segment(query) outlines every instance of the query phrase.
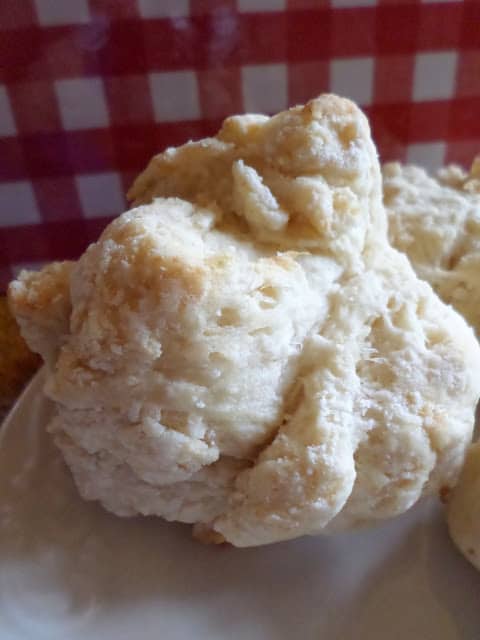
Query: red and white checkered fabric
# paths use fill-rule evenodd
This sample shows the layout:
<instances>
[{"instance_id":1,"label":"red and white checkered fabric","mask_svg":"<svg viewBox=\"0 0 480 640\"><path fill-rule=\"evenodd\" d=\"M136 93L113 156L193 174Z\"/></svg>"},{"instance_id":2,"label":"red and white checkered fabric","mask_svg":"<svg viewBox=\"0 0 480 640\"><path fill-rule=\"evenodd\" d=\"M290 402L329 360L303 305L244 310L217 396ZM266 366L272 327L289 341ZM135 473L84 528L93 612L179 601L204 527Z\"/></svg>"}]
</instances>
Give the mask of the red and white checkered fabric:
<instances>
[{"instance_id":1,"label":"red and white checkered fabric","mask_svg":"<svg viewBox=\"0 0 480 640\"><path fill-rule=\"evenodd\" d=\"M0 4L0 289L21 266L75 257L97 236L108 220L126 207L124 194L132 179L153 154L171 145L214 133L226 115L245 111L274 112L328 90L352 97L367 111L382 159L410 160L432 167L450 161L468 164L480 147L480 1L378 0L3 0Z\"/></svg>"}]
</instances>

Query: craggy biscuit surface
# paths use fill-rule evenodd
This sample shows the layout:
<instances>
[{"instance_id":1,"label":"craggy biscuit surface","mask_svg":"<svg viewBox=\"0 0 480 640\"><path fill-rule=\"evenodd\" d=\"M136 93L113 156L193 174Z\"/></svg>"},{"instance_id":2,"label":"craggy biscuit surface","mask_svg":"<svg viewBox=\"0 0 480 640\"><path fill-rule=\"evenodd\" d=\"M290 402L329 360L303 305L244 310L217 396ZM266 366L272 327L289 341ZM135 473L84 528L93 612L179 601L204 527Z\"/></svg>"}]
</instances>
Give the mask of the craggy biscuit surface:
<instances>
[{"instance_id":1,"label":"craggy biscuit surface","mask_svg":"<svg viewBox=\"0 0 480 640\"><path fill-rule=\"evenodd\" d=\"M480 337L480 156L473 163L469 173L456 166L445 167L433 177L421 168L393 163L383 166L384 190L384 200L389 219L389 236L393 245L407 254L418 276L428 281L443 300L459 311ZM480 570L480 444L475 444L470 450L458 485L450 495L448 502L448 520L451 536L460 550Z\"/></svg>"},{"instance_id":2,"label":"craggy biscuit surface","mask_svg":"<svg viewBox=\"0 0 480 640\"><path fill-rule=\"evenodd\" d=\"M385 164L383 168L384 188L384 200L389 220L389 236L392 243L399 250L407 254L418 276L428 281L443 300L458 310L480 336L480 280L478 276L480 269L480 157L474 161L469 174L455 166L445 167L435 176L429 176L424 169L414 166L403 166L398 163Z\"/></svg>"},{"instance_id":3,"label":"craggy biscuit surface","mask_svg":"<svg viewBox=\"0 0 480 640\"><path fill-rule=\"evenodd\" d=\"M81 494L120 515L153 514L194 524L199 539L249 546L364 525L404 512L425 494L454 483L472 433L474 407L480 388L480 348L463 319L440 301L427 284L417 279L406 258L388 246L380 171L366 118L350 101L326 95L274 117L242 116L227 119L217 137L168 150L154 159L129 192L137 207L113 221L68 273L63 303L54 306L65 314L57 332L38 332L44 306L27 307L30 274L24 272L10 288L11 306L22 319L23 335L51 358L46 393L57 402L58 414L49 427L69 464ZM61 288L67 269L57 269ZM35 278L35 287L41 290L43 274Z\"/></svg>"}]
</instances>

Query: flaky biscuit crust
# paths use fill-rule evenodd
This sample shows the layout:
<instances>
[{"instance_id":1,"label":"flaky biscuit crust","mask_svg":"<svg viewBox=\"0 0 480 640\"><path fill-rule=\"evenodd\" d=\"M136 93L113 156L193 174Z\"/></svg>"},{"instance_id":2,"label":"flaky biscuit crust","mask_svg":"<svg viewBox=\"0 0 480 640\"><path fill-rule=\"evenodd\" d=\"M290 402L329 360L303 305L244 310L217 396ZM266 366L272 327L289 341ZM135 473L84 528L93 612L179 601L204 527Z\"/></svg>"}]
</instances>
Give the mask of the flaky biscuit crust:
<instances>
[{"instance_id":1,"label":"flaky biscuit crust","mask_svg":"<svg viewBox=\"0 0 480 640\"><path fill-rule=\"evenodd\" d=\"M63 303L65 326L60 342L45 332L42 345L37 330L41 317L25 310L29 273L23 273L10 289L12 309L23 319L24 336L41 352L53 353L46 391L57 403L58 415L49 427L71 468L81 494L120 515L151 514L195 524L201 538L247 546L360 526L404 512L425 494L455 480L473 429L473 409L480 387L480 348L463 318L441 303L428 284L417 279L406 258L391 248L386 240L386 218L381 199L381 174L366 118L351 102L328 95L273 117L239 116L227 120L216 137L169 150L154 158L129 191L136 207L114 221L71 269Z\"/></svg>"},{"instance_id":2,"label":"flaky biscuit crust","mask_svg":"<svg viewBox=\"0 0 480 640\"><path fill-rule=\"evenodd\" d=\"M480 336L480 282L478 275L480 268L480 156L473 163L469 173L454 165L446 167L432 177L422 168L394 163L383 166L384 190L384 200L389 220L389 238L396 248L407 254L418 276L428 281L443 301L454 306Z\"/></svg>"}]
</instances>

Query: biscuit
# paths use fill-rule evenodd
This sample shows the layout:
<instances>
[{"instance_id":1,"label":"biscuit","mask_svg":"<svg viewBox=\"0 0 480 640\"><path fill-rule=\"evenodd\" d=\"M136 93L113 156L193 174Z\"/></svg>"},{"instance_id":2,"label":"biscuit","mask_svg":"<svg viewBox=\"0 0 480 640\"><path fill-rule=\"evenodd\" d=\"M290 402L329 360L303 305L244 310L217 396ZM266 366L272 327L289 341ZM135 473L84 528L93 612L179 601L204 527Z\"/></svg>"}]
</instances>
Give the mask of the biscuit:
<instances>
[{"instance_id":1,"label":"biscuit","mask_svg":"<svg viewBox=\"0 0 480 640\"><path fill-rule=\"evenodd\" d=\"M474 162L469 173L453 165L443 169L434 176L429 176L424 169L412 165L403 166L398 163L385 164L383 168L384 200L389 220L389 237L393 245L408 256L418 276L429 282L444 302L453 306L480 335L480 282L478 275L480 264L480 156Z\"/></svg>"},{"instance_id":2,"label":"biscuit","mask_svg":"<svg viewBox=\"0 0 480 640\"><path fill-rule=\"evenodd\" d=\"M480 390L480 347L466 322L417 278L406 258L388 245L379 165L366 118L350 101L327 95L273 117L241 116L227 119L217 137L170 149L154 158L129 191L135 207L112 222L68 273L68 287L63 286L65 271L56 273L64 298L56 303L59 330L38 332L49 310L41 305L28 310L29 273L23 272L10 288L11 303L27 340L49 356L50 367L45 391L57 404L57 414L49 427L71 470L82 497L97 500L117 515L152 514L193 524L200 539L250 546L366 525L404 512L422 496L454 483L472 435L474 405ZM34 281L38 296L42 288L42 274Z\"/></svg>"},{"instance_id":3,"label":"biscuit","mask_svg":"<svg viewBox=\"0 0 480 640\"><path fill-rule=\"evenodd\" d=\"M448 166L432 177L419 167L391 163L383 166L384 190L384 200L389 219L389 236L393 245L407 254L418 276L429 282L441 298L460 312L480 337L480 281L478 276L480 264L480 156L473 163L469 172L463 171L460 167ZM471 448L459 484L448 496L448 522L452 539L465 556L480 570L480 449L478 444Z\"/></svg>"}]
</instances>

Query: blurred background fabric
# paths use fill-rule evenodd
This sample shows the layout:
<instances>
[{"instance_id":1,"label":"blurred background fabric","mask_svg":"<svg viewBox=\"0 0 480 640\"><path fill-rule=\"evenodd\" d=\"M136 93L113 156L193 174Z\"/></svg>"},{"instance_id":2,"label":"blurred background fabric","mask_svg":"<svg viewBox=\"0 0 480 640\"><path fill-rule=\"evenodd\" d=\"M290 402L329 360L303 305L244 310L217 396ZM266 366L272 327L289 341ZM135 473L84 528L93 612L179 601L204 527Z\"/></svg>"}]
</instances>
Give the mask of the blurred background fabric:
<instances>
[{"instance_id":1,"label":"blurred background fabric","mask_svg":"<svg viewBox=\"0 0 480 640\"><path fill-rule=\"evenodd\" d=\"M170 146L215 133L225 116L246 111L272 113L308 99L327 90L351 97L367 112L382 161L398 159L435 168L448 161L468 165L480 146L480 1L316 0L1 0L0 5L0 290L22 266L37 267L53 259L75 258L96 238L109 219L126 209L125 192L152 155Z\"/></svg>"}]
</instances>

